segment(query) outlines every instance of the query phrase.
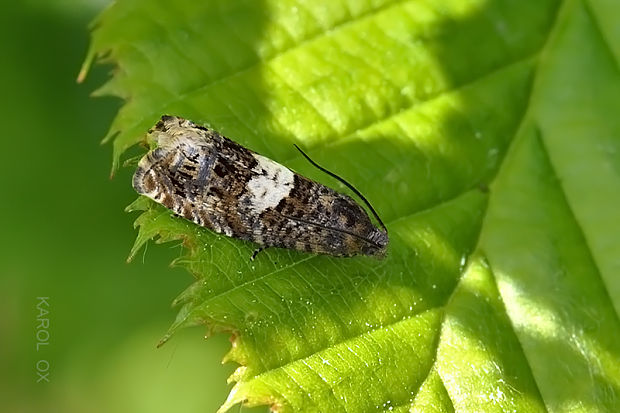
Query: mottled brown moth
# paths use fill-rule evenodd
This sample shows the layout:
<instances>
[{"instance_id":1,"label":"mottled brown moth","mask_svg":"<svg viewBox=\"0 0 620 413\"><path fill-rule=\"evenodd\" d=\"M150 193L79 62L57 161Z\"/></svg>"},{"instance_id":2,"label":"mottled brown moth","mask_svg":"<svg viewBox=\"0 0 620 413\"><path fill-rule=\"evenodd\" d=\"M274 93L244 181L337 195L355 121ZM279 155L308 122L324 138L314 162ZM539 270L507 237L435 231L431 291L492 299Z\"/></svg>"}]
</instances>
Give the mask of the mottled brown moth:
<instances>
[{"instance_id":1,"label":"mottled brown moth","mask_svg":"<svg viewBox=\"0 0 620 413\"><path fill-rule=\"evenodd\" d=\"M255 253L266 247L279 247L343 257L361 254L383 258L389 240L387 230L370 204L358 191L341 178L319 166L297 147L313 165L344 183L364 201L382 227L374 226L365 210L350 197L302 176L279 164L232 141L213 130L176 116L163 116L147 134L146 140L153 148L140 160L133 178L133 186L137 192L150 198L172 210L176 214L204 227L225 235L257 243L261 246Z\"/></svg>"}]
</instances>

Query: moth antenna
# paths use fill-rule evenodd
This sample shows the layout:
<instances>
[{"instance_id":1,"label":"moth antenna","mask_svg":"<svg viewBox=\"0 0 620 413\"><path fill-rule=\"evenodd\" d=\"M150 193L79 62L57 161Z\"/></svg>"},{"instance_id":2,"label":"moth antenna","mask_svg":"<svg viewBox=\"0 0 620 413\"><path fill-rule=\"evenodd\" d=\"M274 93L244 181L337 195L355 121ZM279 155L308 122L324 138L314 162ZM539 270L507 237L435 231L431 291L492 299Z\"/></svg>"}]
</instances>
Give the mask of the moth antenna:
<instances>
[{"instance_id":1,"label":"moth antenna","mask_svg":"<svg viewBox=\"0 0 620 413\"><path fill-rule=\"evenodd\" d=\"M324 168L319 165L315 162L300 148L295 144L293 144L298 151L314 166L325 173L336 179L342 183L355 193L359 198L363 200L386 233L388 232L386 227L370 203L360 192L344 179Z\"/></svg>"}]
</instances>

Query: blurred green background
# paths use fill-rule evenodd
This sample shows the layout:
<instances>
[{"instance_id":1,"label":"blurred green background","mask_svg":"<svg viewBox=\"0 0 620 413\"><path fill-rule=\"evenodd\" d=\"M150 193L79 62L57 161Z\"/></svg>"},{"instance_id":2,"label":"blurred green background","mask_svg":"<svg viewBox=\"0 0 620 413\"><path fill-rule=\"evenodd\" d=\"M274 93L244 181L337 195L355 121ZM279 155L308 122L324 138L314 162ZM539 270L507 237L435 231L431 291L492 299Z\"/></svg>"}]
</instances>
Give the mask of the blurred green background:
<instances>
[{"instance_id":1,"label":"blurred green background","mask_svg":"<svg viewBox=\"0 0 620 413\"><path fill-rule=\"evenodd\" d=\"M91 98L89 94L107 79L112 67L95 67L83 85L75 80L89 43L89 22L109 1L102 0L17 1L3 5L1 78L2 84L2 190L0 284L0 313L2 411L11 412L198 412L214 412L229 394L226 379L235 367L219 363L230 345L225 335L203 341L201 328L184 330L160 350L154 347L176 315L169 303L192 281L185 270L167 267L169 262L180 253L179 246L158 246L146 252L148 259L124 263L135 236L132 226L134 217L122 211L136 196L130 184L131 170L124 169L110 181L111 147L99 144L121 102L110 98ZM49 296L50 344L36 349L37 296ZM49 382L37 382L36 361L47 360L50 366Z\"/></svg>"}]
</instances>

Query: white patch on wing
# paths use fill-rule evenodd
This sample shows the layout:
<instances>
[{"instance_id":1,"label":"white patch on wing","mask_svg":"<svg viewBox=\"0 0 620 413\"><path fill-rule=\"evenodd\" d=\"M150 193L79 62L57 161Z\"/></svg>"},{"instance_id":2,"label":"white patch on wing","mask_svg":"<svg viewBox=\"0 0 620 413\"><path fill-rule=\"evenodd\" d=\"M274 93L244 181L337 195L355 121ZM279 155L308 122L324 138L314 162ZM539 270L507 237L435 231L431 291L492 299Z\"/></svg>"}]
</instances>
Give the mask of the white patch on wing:
<instances>
[{"instance_id":1,"label":"white patch on wing","mask_svg":"<svg viewBox=\"0 0 620 413\"><path fill-rule=\"evenodd\" d=\"M262 213L265 209L275 207L284 198L288 196L294 185L294 173L287 168L263 156L256 154L252 154L259 163L252 171L257 174L246 184L252 197L251 200L252 208L258 213Z\"/></svg>"}]
</instances>

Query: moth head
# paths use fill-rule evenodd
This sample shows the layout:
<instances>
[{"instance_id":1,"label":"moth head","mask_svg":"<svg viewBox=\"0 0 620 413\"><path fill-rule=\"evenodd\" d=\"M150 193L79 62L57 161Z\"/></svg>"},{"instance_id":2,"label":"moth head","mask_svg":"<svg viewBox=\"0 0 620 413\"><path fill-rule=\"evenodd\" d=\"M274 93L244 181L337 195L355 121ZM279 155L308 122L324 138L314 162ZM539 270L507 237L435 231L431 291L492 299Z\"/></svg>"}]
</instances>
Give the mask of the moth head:
<instances>
[{"instance_id":1,"label":"moth head","mask_svg":"<svg viewBox=\"0 0 620 413\"><path fill-rule=\"evenodd\" d=\"M198 125L193 122L178 116L163 115L159 121L150 129L149 129L145 139L149 149L176 147L180 145L187 145L191 146L198 143L203 145L208 139L208 129Z\"/></svg>"},{"instance_id":2,"label":"moth head","mask_svg":"<svg viewBox=\"0 0 620 413\"><path fill-rule=\"evenodd\" d=\"M146 142L150 150L159 147L166 146L174 138L175 134L174 132L186 121L180 117L167 115L163 115L159 121L151 128L148 131L146 135Z\"/></svg>"}]
</instances>

